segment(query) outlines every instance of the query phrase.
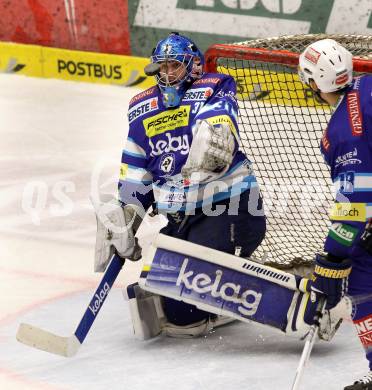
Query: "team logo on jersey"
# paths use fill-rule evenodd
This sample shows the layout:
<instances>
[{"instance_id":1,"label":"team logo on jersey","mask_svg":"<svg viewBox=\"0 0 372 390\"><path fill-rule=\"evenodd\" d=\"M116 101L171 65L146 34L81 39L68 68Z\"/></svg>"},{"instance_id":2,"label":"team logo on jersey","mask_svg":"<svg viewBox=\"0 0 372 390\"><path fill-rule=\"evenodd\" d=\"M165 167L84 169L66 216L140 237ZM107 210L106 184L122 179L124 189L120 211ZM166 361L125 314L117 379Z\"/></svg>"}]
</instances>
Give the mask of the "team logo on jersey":
<instances>
[{"instance_id":1,"label":"team logo on jersey","mask_svg":"<svg viewBox=\"0 0 372 390\"><path fill-rule=\"evenodd\" d=\"M358 229L346 224L338 223L333 223L329 232L329 236L333 239L338 242L342 245L350 247L352 245L355 238L358 232Z\"/></svg>"},{"instance_id":2,"label":"team logo on jersey","mask_svg":"<svg viewBox=\"0 0 372 390\"><path fill-rule=\"evenodd\" d=\"M213 93L213 89L209 87L205 88L192 89L186 92L183 98L183 101L203 101L208 99Z\"/></svg>"},{"instance_id":3,"label":"team logo on jersey","mask_svg":"<svg viewBox=\"0 0 372 390\"><path fill-rule=\"evenodd\" d=\"M180 127L186 127L189 122L190 110L190 106L186 105L187 106L181 106L175 109L162 112L149 118L144 119L143 123L147 137L150 138L163 133L167 131L174 130Z\"/></svg>"},{"instance_id":4,"label":"team logo on jersey","mask_svg":"<svg viewBox=\"0 0 372 390\"><path fill-rule=\"evenodd\" d=\"M363 124L362 113L360 108L359 93L356 91L347 93L347 106L350 126L351 126L353 136L361 136L363 133L363 127L362 122Z\"/></svg>"},{"instance_id":5,"label":"team logo on jersey","mask_svg":"<svg viewBox=\"0 0 372 390\"><path fill-rule=\"evenodd\" d=\"M175 157L174 153L167 153L162 156L161 159L159 166L159 169L163 172L165 173L164 177L171 176L173 173L175 169Z\"/></svg>"},{"instance_id":6,"label":"team logo on jersey","mask_svg":"<svg viewBox=\"0 0 372 390\"><path fill-rule=\"evenodd\" d=\"M225 91L220 90L216 95L218 97L225 98L225 97L233 99L235 102L236 100L236 96L235 92L231 90Z\"/></svg>"},{"instance_id":7,"label":"team logo on jersey","mask_svg":"<svg viewBox=\"0 0 372 390\"><path fill-rule=\"evenodd\" d=\"M305 59L306 59L310 62L314 64L318 64L317 63L321 55L322 54L310 47L305 53Z\"/></svg>"},{"instance_id":8,"label":"team logo on jersey","mask_svg":"<svg viewBox=\"0 0 372 390\"><path fill-rule=\"evenodd\" d=\"M179 152L183 155L187 155L189 153L190 147L187 135L183 135L177 136L172 137L170 132L165 134L167 140L161 139L157 140L154 144L149 138L149 144L151 148L150 154L152 157L159 156L165 153L175 152Z\"/></svg>"},{"instance_id":9,"label":"team logo on jersey","mask_svg":"<svg viewBox=\"0 0 372 390\"><path fill-rule=\"evenodd\" d=\"M157 109L158 109L158 97L154 97L141 102L131 108L128 112L128 119L129 123L133 122L133 121L141 116Z\"/></svg>"},{"instance_id":10,"label":"team logo on jersey","mask_svg":"<svg viewBox=\"0 0 372 390\"><path fill-rule=\"evenodd\" d=\"M360 164L363 162L359 159L355 157L358 155L357 148L354 148L354 150L346 153L342 155L337 157L335 161L335 167L344 166L349 165Z\"/></svg>"}]
</instances>

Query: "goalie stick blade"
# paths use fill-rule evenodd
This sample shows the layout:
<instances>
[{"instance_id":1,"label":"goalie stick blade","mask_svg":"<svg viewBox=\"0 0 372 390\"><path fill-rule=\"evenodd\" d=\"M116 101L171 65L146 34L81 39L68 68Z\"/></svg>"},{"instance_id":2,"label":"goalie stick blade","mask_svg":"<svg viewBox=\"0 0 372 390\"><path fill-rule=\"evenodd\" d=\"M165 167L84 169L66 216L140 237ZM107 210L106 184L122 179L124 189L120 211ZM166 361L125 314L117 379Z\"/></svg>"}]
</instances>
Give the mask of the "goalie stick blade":
<instances>
[{"instance_id":1,"label":"goalie stick blade","mask_svg":"<svg viewBox=\"0 0 372 390\"><path fill-rule=\"evenodd\" d=\"M81 344L75 335L68 337L59 336L52 333L25 323L21 323L18 329L16 337L18 341L31 347L35 348L58 355L68 357L74 356L77 352Z\"/></svg>"}]
</instances>

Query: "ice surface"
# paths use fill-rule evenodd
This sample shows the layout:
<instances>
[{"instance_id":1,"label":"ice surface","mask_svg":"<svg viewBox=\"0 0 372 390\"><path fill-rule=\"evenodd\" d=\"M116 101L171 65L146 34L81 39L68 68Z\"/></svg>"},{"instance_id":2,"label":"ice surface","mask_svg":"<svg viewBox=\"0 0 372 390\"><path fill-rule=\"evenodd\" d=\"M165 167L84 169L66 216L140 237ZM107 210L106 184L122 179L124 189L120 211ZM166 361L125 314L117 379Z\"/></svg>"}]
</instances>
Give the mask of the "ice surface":
<instances>
[{"instance_id":1,"label":"ice surface","mask_svg":"<svg viewBox=\"0 0 372 390\"><path fill-rule=\"evenodd\" d=\"M127 305L122 298L120 286L128 280L134 280L139 271L140 263L126 265L115 288L111 293L84 344L75 358L67 359L29 348L16 342L15 335L19 322L27 322L62 335L72 334L101 276L93 274L95 219L88 197L97 190L114 193L122 149L126 134L125 110L129 100L136 90L119 87L27 78L13 75L0 75L0 290L0 389L26 389L91 390L100 389L203 390L283 390L290 389L303 344L264 327L239 323L220 329L206 337L193 340L179 340L162 337L146 342L137 341L133 337ZM351 323L345 323L332 343L317 343L306 370L302 390L338 390L368 369L363 352ZM143 241L148 241L162 221L150 222L141 233Z\"/></svg>"}]
</instances>

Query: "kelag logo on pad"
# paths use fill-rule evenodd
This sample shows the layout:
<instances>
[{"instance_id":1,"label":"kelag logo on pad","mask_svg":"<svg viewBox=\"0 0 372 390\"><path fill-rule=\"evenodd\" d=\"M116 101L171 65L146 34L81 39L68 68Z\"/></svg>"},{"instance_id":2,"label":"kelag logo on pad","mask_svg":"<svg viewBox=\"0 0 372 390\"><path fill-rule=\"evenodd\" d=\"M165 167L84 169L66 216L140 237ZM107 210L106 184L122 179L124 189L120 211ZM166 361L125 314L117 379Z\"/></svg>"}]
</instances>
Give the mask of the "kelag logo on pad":
<instances>
[{"instance_id":1,"label":"kelag logo on pad","mask_svg":"<svg viewBox=\"0 0 372 390\"><path fill-rule=\"evenodd\" d=\"M227 302L238 304L238 312L244 316L252 316L256 313L262 297L262 293L249 289L243 289L241 285L225 281L223 279L224 274L222 270L218 269L216 270L214 279L209 275L205 273L197 273L192 270L186 271L189 262L188 258L185 258L182 264L176 283L177 287L183 284L188 289L200 294L209 294L216 299L220 298Z\"/></svg>"}]
</instances>

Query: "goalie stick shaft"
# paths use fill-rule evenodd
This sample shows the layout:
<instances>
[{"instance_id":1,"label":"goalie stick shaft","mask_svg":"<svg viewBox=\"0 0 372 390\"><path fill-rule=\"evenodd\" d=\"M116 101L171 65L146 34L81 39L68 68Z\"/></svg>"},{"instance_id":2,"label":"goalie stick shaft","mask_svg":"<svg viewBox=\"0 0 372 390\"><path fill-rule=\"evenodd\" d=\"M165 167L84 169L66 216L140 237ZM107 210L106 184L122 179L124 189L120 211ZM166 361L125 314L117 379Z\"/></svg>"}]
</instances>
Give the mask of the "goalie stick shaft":
<instances>
[{"instance_id":1,"label":"goalie stick shaft","mask_svg":"<svg viewBox=\"0 0 372 390\"><path fill-rule=\"evenodd\" d=\"M111 259L110 263L107 268L98 287L95 292L87 308L76 329L74 334L69 337L58 336L52 333L31 325L22 323L19 327L17 334L17 340L29 346L43 350L52 353L68 357L74 356L84 341L100 310L107 296L123 266L126 260L115 254Z\"/></svg>"},{"instance_id":2,"label":"goalie stick shaft","mask_svg":"<svg viewBox=\"0 0 372 390\"><path fill-rule=\"evenodd\" d=\"M315 316L314 317L314 322L310 329L308 334L306 340L300 360L296 372L293 384L291 390L299 390L299 386L303 375L304 369L310 357L311 352L315 343L316 338L317 334L317 330L319 329L319 322L323 312L325 306L326 300L324 297L321 297L318 303Z\"/></svg>"},{"instance_id":3,"label":"goalie stick shaft","mask_svg":"<svg viewBox=\"0 0 372 390\"><path fill-rule=\"evenodd\" d=\"M124 264L125 260L121 258L115 253L112 258L108 267L102 278L102 279L91 300L75 332L75 335L81 344L83 343L93 323L109 293L114 283Z\"/></svg>"}]
</instances>

